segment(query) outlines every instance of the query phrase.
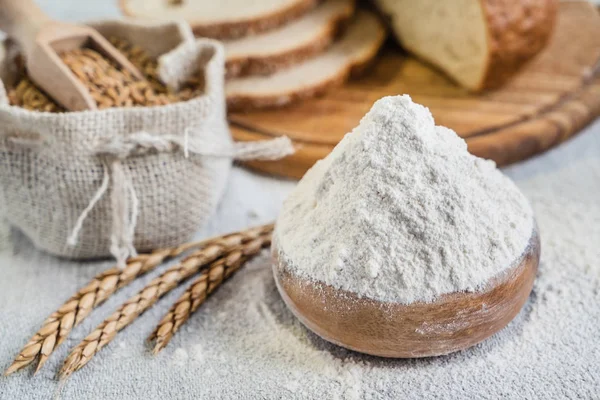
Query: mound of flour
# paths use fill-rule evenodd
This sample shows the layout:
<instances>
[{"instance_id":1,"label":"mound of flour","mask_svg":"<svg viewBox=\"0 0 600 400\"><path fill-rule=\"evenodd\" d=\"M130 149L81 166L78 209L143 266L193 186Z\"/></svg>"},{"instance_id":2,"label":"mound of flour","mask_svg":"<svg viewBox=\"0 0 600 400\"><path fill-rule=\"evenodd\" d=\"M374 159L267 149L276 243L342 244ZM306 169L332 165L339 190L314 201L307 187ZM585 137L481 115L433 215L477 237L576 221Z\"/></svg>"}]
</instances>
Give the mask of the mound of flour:
<instances>
[{"instance_id":1,"label":"mound of flour","mask_svg":"<svg viewBox=\"0 0 600 400\"><path fill-rule=\"evenodd\" d=\"M412 102L409 95L381 98L363 118L358 126L342 140L330 154L309 170L285 202L277 222L275 238L293 273L317 281L376 300L409 303L417 301L432 301L442 294L458 291L475 291L482 288L490 279L509 267L525 250L533 228L533 216L528 202L514 184L497 169L494 163L468 154L465 142L450 129L436 125L428 109Z\"/></svg>"}]
</instances>

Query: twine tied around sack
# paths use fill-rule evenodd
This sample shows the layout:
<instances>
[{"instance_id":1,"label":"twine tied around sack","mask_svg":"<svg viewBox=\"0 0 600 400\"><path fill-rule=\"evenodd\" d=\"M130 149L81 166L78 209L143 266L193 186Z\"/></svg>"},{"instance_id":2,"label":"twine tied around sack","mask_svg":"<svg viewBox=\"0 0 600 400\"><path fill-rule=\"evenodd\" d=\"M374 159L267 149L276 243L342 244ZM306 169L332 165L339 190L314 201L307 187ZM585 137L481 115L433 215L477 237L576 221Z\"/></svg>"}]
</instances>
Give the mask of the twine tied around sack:
<instances>
[{"instance_id":1,"label":"twine tied around sack","mask_svg":"<svg viewBox=\"0 0 600 400\"><path fill-rule=\"evenodd\" d=\"M77 244L78 237L85 221L91 211L111 187L112 226L110 251L116 259L119 266L124 266L127 258L137 254L133 244L139 204L131 179L123 168L122 161L131 156L140 155L150 152L167 152L182 151L187 159L191 155L211 157L226 157L241 161L257 159L270 160L281 158L294 152L291 140L285 137L264 141L229 143L215 135L205 133L200 138L191 127L185 131L183 136L173 135L155 135L142 131L125 136L113 137L108 141L97 145L90 151L101 160L104 170L102 183L78 218L66 242L73 246Z\"/></svg>"},{"instance_id":2,"label":"twine tied around sack","mask_svg":"<svg viewBox=\"0 0 600 400\"><path fill-rule=\"evenodd\" d=\"M284 137L263 141L231 143L228 136L223 136L211 131L210 124L206 122L184 130L183 134L153 134L145 131L141 131L125 135L114 135L109 138L84 141L73 145L71 149L81 155L94 157L102 164L103 176L101 184L77 219L66 241L67 246L76 246L84 224L90 213L110 188L111 223L110 252L116 259L119 266L124 266L127 258L136 254L134 243L137 219L141 206L133 185L132 178L121 163L130 157L141 156L150 153L165 153L182 152L187 159L193 156L228 158L241 161L258 159L267 160L279 159L295 152L291 139ZM32 148L52 148L56 146L65 147L65 142L59 142L51 135L32 133L9 129L0 130L0 138L17 145ZM5 211L0 209L0 247L9 240L1 234L8 229L8 224L3 221L2 215Z\"/></svg>"}]
</instances>

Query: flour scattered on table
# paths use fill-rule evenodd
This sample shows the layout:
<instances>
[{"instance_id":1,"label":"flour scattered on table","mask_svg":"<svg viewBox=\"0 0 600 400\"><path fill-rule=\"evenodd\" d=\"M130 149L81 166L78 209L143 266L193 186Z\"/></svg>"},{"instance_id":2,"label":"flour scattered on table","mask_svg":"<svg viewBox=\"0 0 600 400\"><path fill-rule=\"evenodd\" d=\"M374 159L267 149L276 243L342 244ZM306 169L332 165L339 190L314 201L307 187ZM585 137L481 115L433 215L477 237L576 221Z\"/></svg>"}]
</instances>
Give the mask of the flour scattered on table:
<instances>
[{"instance_id":1,"label":"flour scattered on table","mask_svg":"<svg viewBox=\"0 0 600 400\"><path fill-rule=\"evenodd\" d=\"M179 366L183 366L188 362L189 356L186 350L182 348L177 348L174 352L172 358L172 363L175 365Z\"/></svg>"},{"instance_id":2,"label":"flour scattered on table","mask_svg":"<svg viewBox=\"0 0 600 400\"><path fill-rule=\"evenodd\" d=\"M202 346L203 345L197 344L192 347L192 357L194 361L200 363L204 362L204 350Z\"/></svg>"},{"instance_id":3,"label":"flour scattered on table","mask_svg":"<svg viewBox=\"0 0 600 400\"><path fill-rule=\"evenodd\" d=\"M0 217L0 251L2 251L9 248L10 240L10 229L8 224Z\"/></svg>"},{"instance_id":4,"label":"flour scattered on table","mask_svg":"<svg viewBox=\"0 0 600 400\"><path fill-rule=\"evenodd\" d=\"M318 281L377 300L410 303L416 301L432 301L442 294L459 291L474 291L480 289L492 278L512 266L525 250L533 230L533 216L529 203L513 182L498 170L493 162L481 159L468 153L465 141L445 127L436 126L428 109L412 102L409 96L397 96L380 99L351 133L347 134L330 155L316 164L304 177L286 201L278 219L275 236L283 257L292 271L302 277Z\"/></svg>"}]
</instances>

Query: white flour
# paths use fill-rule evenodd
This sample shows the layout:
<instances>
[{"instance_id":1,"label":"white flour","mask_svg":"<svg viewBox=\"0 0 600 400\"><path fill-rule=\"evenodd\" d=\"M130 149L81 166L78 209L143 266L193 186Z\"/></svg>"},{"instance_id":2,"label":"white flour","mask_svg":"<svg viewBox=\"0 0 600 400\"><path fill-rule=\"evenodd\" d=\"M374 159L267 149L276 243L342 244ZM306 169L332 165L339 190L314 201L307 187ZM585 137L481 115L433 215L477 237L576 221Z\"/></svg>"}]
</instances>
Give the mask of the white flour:
<instances>
[{"instance_id":1,"label":"white flour","mask_svg":"<svg viewBox=\"0 0 600 400\"><path fill-rule=\"evenodd\" d=\"M396 96L380 99L352 132L345 137L329 156L315 165L305 176L286 201L277 223L277 241L292 270L300 276L315 280L377 300L398 302L431 301L442 294L458 291L472 291L482 288L490 279L509 267L523 252L531 235L533 226L532 212L526 199L513 183L496 168L494 163L469 155L465 142L449 129L435 125L429 110L412 102L409 96Z\"/></svg>"}]
</instances>

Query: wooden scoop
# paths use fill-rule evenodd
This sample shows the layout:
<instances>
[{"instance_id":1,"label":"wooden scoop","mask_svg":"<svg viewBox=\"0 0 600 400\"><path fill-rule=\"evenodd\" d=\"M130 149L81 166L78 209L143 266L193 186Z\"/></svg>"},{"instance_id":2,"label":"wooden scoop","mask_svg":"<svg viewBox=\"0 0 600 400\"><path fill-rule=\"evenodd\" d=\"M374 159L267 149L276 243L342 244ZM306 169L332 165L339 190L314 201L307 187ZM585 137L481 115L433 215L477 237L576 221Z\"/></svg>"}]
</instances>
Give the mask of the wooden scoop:
<instances>
[{"instance_id":1,"label":"wooden scoop","mask_svg":"<svg viewBox=\"0 0 600 400\"><path fill-rule=\"evenodd\" d=\"M20 45L26 59L26 65L29 77L52 98L68 110L75 111L90 109L96 109L96 103L87 89L61 60L58 54L67 51L84 47L93 49L114 62L140 80L143 78L140 72L114 47L101 35L95 30L85 26L65 23L52 20L37 7L32 0L0 0L0 28L4 31Z\"/></svg>"},{"instance_id":2,"label":"wooden scoop","mask_svg":"<svg viewBox=\"0 0 600 400\"><path fill-rule=\"evenodd\" d=\"M468 348L482 341L505 327L518 313L526 301L531 291L539 262L540 250L539 235L535 227L525 251L512 268L491 281L482 291L453 293L442 296L432 303L419 302L410 304L388 303L359 297L355 294L334 288L323 283L315 283L296 276L286 266L275 237L272 247L274 276L279 292L289 308L304 325L327 341L349 349L368 354L385 357L406 358L437 356Z\"/></svg>"}]
</instances>

